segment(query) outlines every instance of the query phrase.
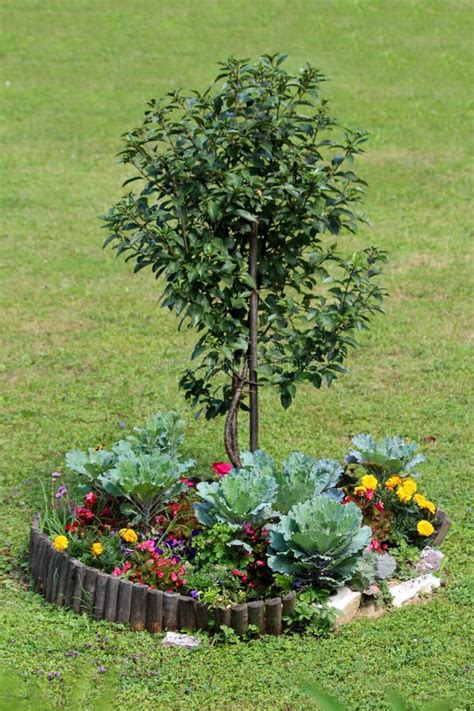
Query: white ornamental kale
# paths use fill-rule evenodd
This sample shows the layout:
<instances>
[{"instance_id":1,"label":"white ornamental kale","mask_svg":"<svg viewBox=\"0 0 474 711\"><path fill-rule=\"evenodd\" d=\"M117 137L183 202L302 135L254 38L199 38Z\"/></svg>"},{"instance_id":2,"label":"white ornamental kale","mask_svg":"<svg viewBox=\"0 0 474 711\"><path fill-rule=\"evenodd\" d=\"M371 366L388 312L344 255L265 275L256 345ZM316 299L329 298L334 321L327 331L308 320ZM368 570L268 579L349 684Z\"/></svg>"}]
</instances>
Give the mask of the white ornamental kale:
<instances>
[{"instance_id":1,"label":"white ornamental kale","mask_svg":"<svg viewBox=\"0 0 474 711\"><path fill-rule=\"evenodd\" d=\"M302 502L324 493L338 500L342 499L344 495L342 490L336 488L339 478L343 471L343 469L338 461L324 459L318 460L311 456L298 451L293 451L283 463L282 469L274 473L278 486L278 492L275 507L279 512L287 513L291 507L297 503Z\"/></svg>"},{"instance_id":2,"label":"white ornamental kale","mask_svg":"<svg viewBox=\"0 0 474 711\"><path fill-rule=\"evenodd\" d=\"M362 515L360 509L352 502L344 505L326 495L322 495L292 507L287 515L282 516L278 523L270 527L269 566L273 571L291 575L303 581L320 587L337 588L352 578L365 549L371 538L371 528L362 525Z\"/></svg>"},{"instance_id":3,"label":"white ornamental kale","mask_svg":"<svg viewBox=\"0 0 474 711\"><path fill-rule=\"evenodd\" d=\"M201 525L211 526L219 522L224 522L236 528L247 522L253 525L264 525L274 514L272 507L276 495L277 487L276 481L270 473L263 471L257 473L252 469L235 470L217 482L202 482L197 485L197 493L203 501L194 505L196 516Z\"/></svg>"},{"instance_id":4,"label":"white ornamental kale","mask_svg":"<svg viewBox=\"0 0 474 711\"><path fill-rule=\"evenodd\" d=\"M354 463L362 465L366 470L378 474L394 475L404 470L409 471L418 464L425 461L424 454L415 454L418 446L412 442L408 442L399 436L387 437L377 442L367 434L360 434L352 438L352 446L346 458L347 463Z\"/></svg>"}]
</instances>

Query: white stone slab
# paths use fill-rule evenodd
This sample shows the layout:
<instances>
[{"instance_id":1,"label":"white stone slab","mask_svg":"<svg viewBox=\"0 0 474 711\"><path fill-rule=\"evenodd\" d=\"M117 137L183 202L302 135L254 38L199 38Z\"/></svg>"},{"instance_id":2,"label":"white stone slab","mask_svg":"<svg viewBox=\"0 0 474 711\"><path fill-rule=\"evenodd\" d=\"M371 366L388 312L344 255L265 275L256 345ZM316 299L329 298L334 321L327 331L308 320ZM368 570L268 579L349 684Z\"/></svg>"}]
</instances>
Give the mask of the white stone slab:
<instances>
[{"instance_id":1,"label":"white stone slab","mask_svg":"<svg viewBox=\"0 0 474 711\"><path fill-rule=\"evenodd\" d=\"M441 551L430 547L425 547L421 553L420 558L416 566L416 569L419 575L433 573L439 570L445 556Z\"/></svg>"},{"instance_id":2,"label":"white stone slab","mask_svg":"<svg viewBox=\"0 0 474 711\"><path fill-rule=\"evenodd\" d=\"M190 635L184 634L168 631L162 641L162 646L174 646L188 648L195 648L201 646L201 641L197 638Z\"/></svg>"},{"instance_id":3,"label":"white stone slab","mask_svg":"<svg viewBox=\"0 0 474 711\"><path fill-rule=\"evenodd\" d=\"M431 574L427 574L392 586L389 589L393 599L393 606L397 608L408 603L421 594L428 594L432 592L441 585L441 579Z\"/></svg>"},{"instance_id":4,"label":"white stone slab","mask_svg":"<svg viewBox=\"0 0 474 711\"><path fill-rule=\"evenodd\" d=\"M328 604L339 612L336 618L336 625L338 626L346 623L353 619L359 608L361 600L361 593L351 590L347 587L342 587L337 592L337 593L329 598Z\"/></svg>"}]
</instances>

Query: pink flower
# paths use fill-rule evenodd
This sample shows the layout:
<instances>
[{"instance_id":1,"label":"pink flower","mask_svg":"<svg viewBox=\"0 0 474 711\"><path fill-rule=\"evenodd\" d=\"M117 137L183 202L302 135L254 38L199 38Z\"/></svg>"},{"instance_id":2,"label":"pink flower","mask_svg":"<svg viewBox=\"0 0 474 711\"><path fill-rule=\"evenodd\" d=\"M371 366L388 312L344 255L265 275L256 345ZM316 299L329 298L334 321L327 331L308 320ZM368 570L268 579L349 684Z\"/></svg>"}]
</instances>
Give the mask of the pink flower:
<instances>
[{"instance_id":1,"label":"pink flower","mask_svg":"<svg viewBox=\"0 0 474 711\"><path fill-rule=\"evenodd\" d=\"M365 493L365 497L369 500L371 500L373 499L375 494L374 490L370 489L367 489Z\"/></svg>"},{"instance_id":2,"label":"pink flower","mask_svg":"<svg viewBox=\"0 0 474 711\"><path fill-rule=\"evenodd\" d=\"M251 536L255 535L255 529L247 522L243 524L243 530L247 535Z\"/></svg>"},{"instance_id":3,"label":"pink flower","mask_svg":"<svg viewBox=\"0 0 474 711\"><path fill-rule=\"evenodd\" d=\"M55 471L54 472L53 471L51 475L52 477L53 478L58 478L62 475L59 472Z\"/></svg>"},{"instance_id":4,"label":"pink flower","mask_svg":"<svg viewBox=\"0 0 474 711\"><path fill-rule=\"evenodd\" d=\"M228 474L232 469L232 465L228 463L224 462L216 462L212 464L212 469L218 476L222 477Z\"/></svg>"},{"instance_id":5,"label":"pink flower","mask_svg":"<svg viewBox=\"0 0 474 711\"><path fill-rule=\"evenodd\" d=\"M178 575L173 571L170 576L171 580L174 582L176 582L178 579Z\"/></svg>"},{"instance_id":6,"label":"pink flower","mask_svg":"<svg viewBox=\"0 0 474 711\"><path fill-rule=\"evenodd\" d=\"M150 539L150 540L143 541L143 542L137 545L137 549L152 552L154 552L155 546L155 545L154 541Z\"/></svg>"},{"instance_id":7,"label":"pink flower","mask_svg":"<svg viewBox=\"0 0 474 711\"><path fill-rule=\"evenodd\" d=\"M185 477L181 477L180 480L180 481L188 487L193 487L194 485L193 481L190 480Z\"/></svg>"},{"instance_id":8,"label":"pink flower","mask_svg":"<svg viewBox=\"0 0 474 711\"><path fill-rule=\"evenodd\" d=\"M261 567L265 566L265 562L264 561L259 559L255 561L257 566Z\"/></svg>"},{"instance_id":9,"label":"pink flower","mask_svg":"<svg viewBox=\"0 0 474 711\"><path fill-rule=\"evenodd\" d=\"M381 543L379 540L375 539L373 539L368 547L372 550L376 551L381 549Z\"/></svg>"},{"instance_id":10,"label":"pink flower","mask_svg":"<svg viewBox=\"0 0 474 711\"><path fill-rule=\"evenodd\" d=\"M384 505L382 501L380 501L375 504L375 508L380 512L384 510Z\"/></svg>"},{"instance_id":11,"label":"pink flower","mask_svg":"<svg viewBox=\"0 0 474 711\"><path fill-rule=\"evenodd\" d=\"M116 576L120 576L122 573L121 569L119 567L115 567L113 570L112 575Z\"/></svg>"},{"instance_id":12,"label":"pink flower","mask_svg":"<svg viewBox=\"0 0 474 711\"><path fill-rule=\"evenodd\" d=\"M84 497L84 501L86 506L90 507L94 505L97 501L97 497L95 493L93 492L88 492Z\"/></svg>"}]
</instances>

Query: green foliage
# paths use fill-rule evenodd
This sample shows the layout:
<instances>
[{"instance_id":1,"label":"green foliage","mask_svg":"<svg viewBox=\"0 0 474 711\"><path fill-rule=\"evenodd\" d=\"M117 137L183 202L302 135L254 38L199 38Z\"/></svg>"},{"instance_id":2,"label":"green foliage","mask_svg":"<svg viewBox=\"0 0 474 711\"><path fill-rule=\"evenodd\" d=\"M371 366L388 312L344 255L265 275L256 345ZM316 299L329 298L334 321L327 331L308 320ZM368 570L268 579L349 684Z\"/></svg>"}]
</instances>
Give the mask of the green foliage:
<instances>
[{"instance_id":1,"label":"green foliage","mask_svg":"<svg viewBox=\"0 0 474 711\"><path fill-rule=\"evenodd\" d=\"M264 525L274 514L272 507L276 495L277 485L271 473L261 472L256 476L253 470L242 469L222 478L217 482L202 482L197 485L197 494L203 500L195 505L196 516L201 525L212 526L218 522L223 522L232 526L236 529L246 522L258 526Z\"/></svg>"},{"instance_id":2,"label":"green foliage","mask_svg":"<svg viewBox=\"0 0 474 711\"><path fill-rule=\"evenodd\" d=\"M308 697L317 703L319 711L347 711L347 705L337 700L317 685L308 681L301 682L301 687ZM410 701L406 699L399 691L392 689L385 693L390 705L386 708L392 711L411 711L413 707ZM453 704L443 700L437 700L421 705L417 705L418 711L449 711L454 708Z\"/></svg>"},{"instance_id":3,"label":"green foliage","mask_svg":"<svg viewBox=\"0 0 474 711\"><path fill-rule=\"evenodd\" d=\"M119 686L117 674L109 675L98 684L97 673L92 664L86 664L75 670L75 683L64 690L64 707L72 709L80 709L86 711L109 711L111 700L119 693ZM47 705L52 708L47 702L47 695L37 680L21 678L15 674L2 671L0 678L0 711L34 711ZM58 679L62 675L58 672Z\"/></svg>"},{"instance_id":4,"label":"green foliage","mask_svg":"<svg viewBox=\"0 0 474 711\"><path fill-rule=\"evenodd\" d=\"M284 617L286 629L292 632L305 633L320 637L326 637L331 633L334 628L337 613L336 610L327 604L328 593L319 590L319 591L310 588L298 594L294 610L289 615Z\"/></svg>"},{"instance_id":5,"label":"green foliage","mask_svg":"<svg viewBox=\"0 0 474 711\"><path fill-rule=\"evenodd\" d=\"M144 427L138 427L134 428L135 434L127 437L127 440L132 444L134 452L142 452L146 454L150 454L156 451L165 452L174 456L178 455L179 448L184 439L183 427L184 423L176 412L162 412L158 411L145 421Z\"/></svg>"},{"instance_id":6,"label":"green foliage","mask_svg":"<svg viewBox=\"0 0 474 711\"><path fill-rule=\"evenodd\" d=\"M371 314L381 310L383 291L374 280L386 255L373 246L346 257L337 252L336 237L343 231L355 232L362 219L356 208L366 183L353 172L353 158L362 152L368 135L362 130L343 129L329 112L328 101L319 95L323 74L307 63L296 75L282 69L286 55L265 55L253 62L231 58L222 64L214 85L204 92L195 91L188 97L178 90L148 104L142 125L126 134L121 159L138 173L125 183L141 180L141 190L128 193L103 217L108 234L105 244L112 243L117 253L135 261L134 272L150 267L156 278L164 277L165 285L161 302L201 334L191 356L194 365L184 372L180 384L191 403L203 407L208 419L227 412L240 384L248 387L247 372L249 295L256 286L259 291L259 382L277 387L284 408L292 402L297 382L306 381L318 388L346 371L343 363L350 348L356 347L355 333L368 325ZM249 234L256 223L259 237L258 284L248 272Z\"/></svg>"},{"instance_id":7,"label":"green foliage","mask_svg":"<svg viewBox=\"0 0 474 711\"><path fill-rule=\"evenodd\" d=\"M370 528L361 525L362 516L358 508L352 503L343 505L327 496L323 495L314 499L296 505L276 524L272 526L270 532L269 565L271 569L277 572L292 574L319 587L336 588L351 578L354 573L357 563L370 540L371 535Z\"/></svg>"},{"instance_id":8,"label":"green foliage","mask_svg":"<svg viewBox=\"0 0 474 711\"><path fill-rule=\"evenodd\" d=\"M160 513L166 503L174 499L186 490L186 486L179 479L195 464L192 460L182 463L178 462L173 456L157 451L152 454L135 455L131 450L128 454L124 453L119 458L115 466L99 477L99 483L102 489L112 496L125 499L125 503L121 507L122 513L129 515L132 523L141 523L145 526L149 526L156 515Z\"/></svg>"},{"instance_id":9,"label":"green foliage","mask_svg":"<svg viewBox=\"0 0 474 711\"><path fill-rule=\"evenodd\" d=\"M399 436L387 437L377 442L370 436L365 434L360 434L352 438L353 448L350 449L346 459L349 464L354 463L360 464L369 472L381 477L383 481L390 476L398 474L403 471L408 471L426 459L422 453L415 454L417 447L416 443L408 442Z\"/></svg>"},{"instance_id":10,"label":"green foliage","mask_svg":"<svg viewBox=\"0 0 474 711\"><path fill-rule=\"evenodd\" d=\"M363 592L367 592L371 584L376 581L385 580L393 575L397 567L397 561L391 554L378 554L369 550L365 550L362 557L358 560L354 574L349 584L351 588Z\"/></svg>"},{"instance_id":11,"label":"green foliage","mask_svg":"<svg viewBox=\"0 0 474 711\"><path fill-rule=\"evenodd\" d=\"M120 536L103 533L99 536L97 531L86 529L82 535L69 534L68 539L69 541L68 554L75 558L79 559L86 565L99 568L107 573L112 573L115 567L119 567L123 564L125 557L120 545L121 541ZM96 558L92 552L92 545L99 541L103 547L103 552ZM64 529L62 533L64 536Z\"/></svg>"},{"instance_id":12,"label":"green foliage","mask_svg":"<svg viewBox=\"0 0 474 711\"><path fill-rule=\"evenodd\" d=\"M278 491L275 504L275 508L280 512L287 513L294 504L304 501L324 493L339 499L343 498L343 492L335 488L342 473L342 467L338 462L331 460L317 460L313 457L294 450L284 462L281 469L275 469L274 476L278 486Z\"/></svg>"},{"instance_id":13,"label":"green foliage","mask_svg":"<svg viewBox=\"0 0 474 711\"><path fill-rule=\"evenodd\" d=\"M246 592L243 588L239 577L232 574L232 569L226 564L210 563L192 571L187 576L187 588L190 590L196 590L199 594L199 599L212 607L219 606L225 606L233 602L243 602L246 598Z\"/></svg>"},{"instance_id":14,"label":"green foliage","mask_svg":"<svg viewBox=\"0 0 474 711\"><path fill-rule=\"evenodd\" d=\"M193 540L193 544L196 550L196 558L200 566L205 566L212 563L220 564L235 567L236 561L239 551L239 546L233 546L232 543L235 542L235 528L225 523L215 523L212 527L206 528Z\"/></svg>"},{"instance_id":15,"label":"green foliage","mask_svg":"<svg viewBox=\"0 0 474 711\"><path fill-rule=\"evenodd\" d=\"M66 453L65 459L67 468L72 472L80 477L79 483L79 487L86 491L93 488L97 488L99 476L108 470L116 463L117 459L116 453L108 451L104 449L95 449L89 448L86 452L79 450L72 450Z\"/></svg>"},{"instance_id":16,"label":"green foliage","mask_svg":"<svg viewBox=\"0 0 474 711\"><path fill-rule=\"evenodd\" d=\"M180 495L187 487L179 480L194 464L193 460L181 462L178 453L178 449L184 438L181 420L175 412L164 413L157 412L147 420L144 427L134 429L135 434L116 442L109 451L102 449L90 449L86 452L75 450L66 453L66 464L70 471L80 476L79 488L86 491L94 489L100 494L107 494L122 500L121 510L133 523L148 526L166 503Z\"/></svg>"}]
</instances>

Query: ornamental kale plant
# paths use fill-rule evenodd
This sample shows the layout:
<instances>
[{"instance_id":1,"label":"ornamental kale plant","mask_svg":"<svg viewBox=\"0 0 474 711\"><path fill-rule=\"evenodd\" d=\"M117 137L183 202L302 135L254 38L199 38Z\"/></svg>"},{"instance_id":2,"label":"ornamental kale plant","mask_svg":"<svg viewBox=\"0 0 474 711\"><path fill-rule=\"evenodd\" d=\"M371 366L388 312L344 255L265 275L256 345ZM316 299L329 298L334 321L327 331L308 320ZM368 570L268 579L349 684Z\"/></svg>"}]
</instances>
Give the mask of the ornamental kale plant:
<instances>
[{"instance_id":1,"label":"ornamental kale plant","mask_svg":"<svg viewBox=\"0 0 474 711\"><path fill-rule=\"evenodd\" d=\"M360 434L352 438L353 447L349 451L346 460L348 464L357 464L362 466L368 471L386 478L391 475L395 475L413 469L416 465L425 461L424 455L420 453L416 454L417 447L415 443L405 441L401 436L386 437L377 442L368 434Z\"/></svg>"},{"instance_id":2,"label":"ornamental kale plant","mask_svg":"<svg viewBox=\"0 0 474 711\"><path fill-rule=\"evenodd\" d=\"M250 411L250 451L258 450L258 390L263 386L276 386L285 409L292 403L298 382L308 382L318 389L346 371L344 363L350 349L357 346L356 333L367 326L372 315L380 310L384 292L376 279L386 255L375 247L367 247L348 255L338 248L339 234L356 231L363 219L357 208L366 183L353 171L353 158L363 152L366 131L344 129L330 113L328 101L319 94L324 75L309 64L294 74L281 68L287 55L265 55L253 62L228 58L210 89L187 96L178 90L148 104L142 125L125 135L121 159L138 173L125 182L141 181L140 187L128 193L105 215L106 243L135 263L134 272L149 267L163 285L162 304L200 334L180 383L187 399L210 419L225 414L224 442L233 467L239 467L238 410Z\"/></svg>"},{"instance_id":3,"label":"ornamental kale plant","mask_svg":"<svg viewBox=\"0 0 474 711\"><path fill-rule=\"evenodd\" d=\"M340 476L343 472L341 465L335 460L318 460L311 456L294 450L283 463L281 470L275 470L274 476L278 485L278 491L275 506L279 512L287 513L294 504L305 501L320 494L325 493L339 500L344 496L342 490L336 488Z\"/></svg>"},{"instance_id":4,"label":"ornamental kale plant","mask_svg":"<svg viewBox=\"0 0 474 711\"><path fill-rule=\"evenodd\" d=\"M244 523L260 526L264 525L274 514L272 504L275 499L277 488L276 481L270 473L261 472L256 477L253 470L242 469L224 477L218 482L202 482L197 485L197 492L202 501L195 505L196 516L201 525L212 526L217 522L226 523L236 528L242 527Z\"/></svg>"},{"instance_id":5,"label":"ornamental kale plant","mask_svg":"<svg viewBox=\"0 0 474 711\"><path fill-rule=\"evenodd\" d=\"M291 575L313 586L334 589L342 585L354 575L358 563L371 539L371 529L367 526L361 526L362 514L354 503L341 504L325 494L305 502L297 504L270 529L270 542L268 564L273 571Z\"/></svg>"}]
</instances>

